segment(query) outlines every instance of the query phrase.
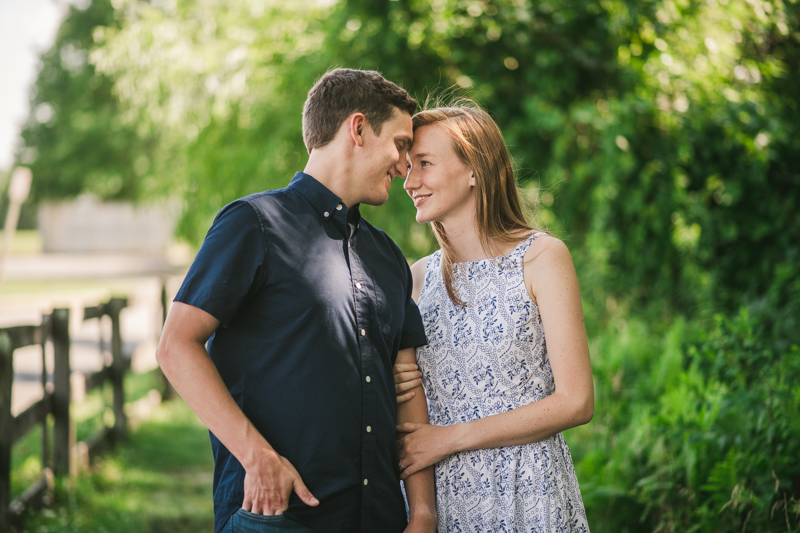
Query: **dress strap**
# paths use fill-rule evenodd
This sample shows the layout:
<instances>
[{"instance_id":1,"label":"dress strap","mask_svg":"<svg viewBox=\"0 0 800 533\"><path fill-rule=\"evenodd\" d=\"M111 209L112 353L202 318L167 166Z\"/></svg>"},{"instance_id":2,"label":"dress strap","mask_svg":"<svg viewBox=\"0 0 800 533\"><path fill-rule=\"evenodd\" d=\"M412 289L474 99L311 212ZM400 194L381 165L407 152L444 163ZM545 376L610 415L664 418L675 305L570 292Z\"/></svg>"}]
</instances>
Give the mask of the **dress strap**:
<instances>
[{"instance_id":1,"label":"dress strap","mask_svg":"<svg viewBox=\"0 0 800 533\"><path fill-rule=\"evenodd\" d=\"M428 256L428 263L425 267L425 276L422 282L422 289L419 294L419 300L422 300L422 296L428 288L428 286L432 284L435 277L440 274L441 270L439 266L442 258L442 251L440 248Z\"/></svg>"},{"instance_id":2,"label":"dress strap","mask_svg":"<svg viewBox=\"0 0 800 533\"><path fill-rule=\"evenodd\" d=\"M525 255L528 249L531 245L539 236L546 235L546 232L536 232L524 240L519 243L514 249L508 257L512 261L516 263L521 262Z\"/></svg>"}]
</instances>

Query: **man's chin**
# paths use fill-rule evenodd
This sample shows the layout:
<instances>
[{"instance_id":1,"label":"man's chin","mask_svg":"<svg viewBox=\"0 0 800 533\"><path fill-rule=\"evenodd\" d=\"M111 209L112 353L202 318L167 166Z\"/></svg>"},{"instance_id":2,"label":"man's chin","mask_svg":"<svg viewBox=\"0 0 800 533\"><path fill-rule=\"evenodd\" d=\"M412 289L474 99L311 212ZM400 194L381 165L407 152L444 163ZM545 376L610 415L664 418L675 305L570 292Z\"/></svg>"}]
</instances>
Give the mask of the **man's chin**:
<instances>
[{"instance_id":1,"label":"man's chin","mask_svg":"<svg viewBox=\"0 0 800 533\"><path fill-rule=\"evenodd\" d=\"M374 206L379 206L383 205L388 201L389 197L388 192L381 197L377 195L371 198L362 200L363 204Z\"/></svg>"}]
</instances>

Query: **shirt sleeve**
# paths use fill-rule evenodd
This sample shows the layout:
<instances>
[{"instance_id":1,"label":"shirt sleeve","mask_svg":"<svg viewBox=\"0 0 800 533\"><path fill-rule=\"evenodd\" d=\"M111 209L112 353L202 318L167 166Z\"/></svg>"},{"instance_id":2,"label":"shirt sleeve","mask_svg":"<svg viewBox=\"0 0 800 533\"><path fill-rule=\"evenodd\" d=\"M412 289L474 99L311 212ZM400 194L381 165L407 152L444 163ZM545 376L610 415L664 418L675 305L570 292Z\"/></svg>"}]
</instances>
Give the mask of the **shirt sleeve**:
<instances>
[{"instance_id":1,"label":"shirt sleeve","mask_svg":"<svg viewBox=\"0 0 800 533\"><path fill-rule=\"evenodd\" d=\"M423 322L418 308L412 297L413 287L413 278L409 266L403 257L406 269L407 291L403 329L402 330L399 349L422 346L427 344Z\"/></svg>"},{"instance_id":2,"label":"shirt sleeve","mask_svg":"<svg viewBox=\"0 0 800 533\"><path fill-rule=\"evenodd\" d=\"M265 273L265 247L260 223L254 209L246 201L238 200L223 208L216 217L175 299L180 302L197 307L209 313L224 325L228 325L249 295L260 287Z\"/></svg>"}]
</instances>

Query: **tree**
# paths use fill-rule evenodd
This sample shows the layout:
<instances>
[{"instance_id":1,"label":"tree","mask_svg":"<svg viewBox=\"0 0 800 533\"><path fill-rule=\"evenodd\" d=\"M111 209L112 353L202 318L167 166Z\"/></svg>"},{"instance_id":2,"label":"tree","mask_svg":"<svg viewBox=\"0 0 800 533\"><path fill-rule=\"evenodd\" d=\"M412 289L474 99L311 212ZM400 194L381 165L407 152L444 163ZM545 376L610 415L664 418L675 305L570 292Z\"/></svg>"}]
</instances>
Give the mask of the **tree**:
<instances>
[{"instance_id":1,"label":"tree","mask_svg":"<svg viewBox=\"0 0 800 533\"><path fill-rule=\"evenodd\" d=\"M156 146L156 134L125 117L117 98L112 92L113 80L96 72L94 65L88 62L88 54L93 45L93 32L117 25L115 11L108 0L94 0L84 9L72 5L66 18L60 27L53 47L41 57L42 67L34 87L30 116L22 132L24 144L17 158L31 168L35 177L32 192L34 202L42 199L71 197L86 192L108 199L137 199L153 189L151 158Z\"/></svg>"}]
</instances>

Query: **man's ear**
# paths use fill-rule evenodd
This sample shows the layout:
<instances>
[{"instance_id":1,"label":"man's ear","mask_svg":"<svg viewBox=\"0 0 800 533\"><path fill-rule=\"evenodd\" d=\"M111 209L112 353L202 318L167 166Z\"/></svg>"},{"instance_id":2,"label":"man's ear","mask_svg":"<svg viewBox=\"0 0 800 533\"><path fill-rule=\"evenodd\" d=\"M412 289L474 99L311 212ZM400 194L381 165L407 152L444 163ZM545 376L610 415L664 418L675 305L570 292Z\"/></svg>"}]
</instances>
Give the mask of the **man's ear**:
<instances>
[{"instance_id":1,"label":"man's ear","mask_svg":"<svg viewBox=\"0 0 800 533\"><path fill-rule=\"evenodd\" d=\"M364 135L367 125L365 116L361 113L356 112L349 117L349 133L354 143L358 146L363 146L364 142Z\"/></svg>"}]
</instances>

